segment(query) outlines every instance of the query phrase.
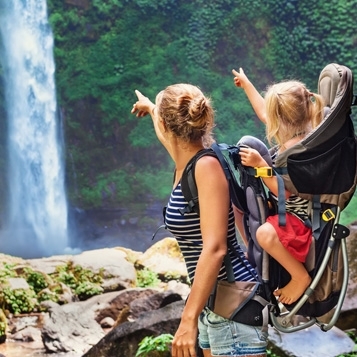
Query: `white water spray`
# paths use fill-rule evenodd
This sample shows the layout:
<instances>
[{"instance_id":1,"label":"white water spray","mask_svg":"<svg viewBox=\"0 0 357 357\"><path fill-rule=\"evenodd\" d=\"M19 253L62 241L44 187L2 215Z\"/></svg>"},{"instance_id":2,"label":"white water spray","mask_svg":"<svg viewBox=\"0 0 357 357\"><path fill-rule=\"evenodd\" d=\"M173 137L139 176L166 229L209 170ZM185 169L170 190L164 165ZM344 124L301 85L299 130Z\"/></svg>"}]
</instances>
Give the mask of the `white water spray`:
<instances>
[{"instance_id":1,"label":"white water spray","mask_svg":"<svg viewBox=\"0 0 357 357\"><path fill-rule=\"evenodd\" d=\"M3 42L3 57L8 127L8 144L9 160L8 171L9 189L8 212L0 238L0 252L25 257L37 257L63 253L68 244L67 219L67 205L65 193L60 134L57 115L55 85L54 77L55 69L53 55L53 36L48 22L46 0L0 0L0 26Z\"/></svg>"}]
</instances>

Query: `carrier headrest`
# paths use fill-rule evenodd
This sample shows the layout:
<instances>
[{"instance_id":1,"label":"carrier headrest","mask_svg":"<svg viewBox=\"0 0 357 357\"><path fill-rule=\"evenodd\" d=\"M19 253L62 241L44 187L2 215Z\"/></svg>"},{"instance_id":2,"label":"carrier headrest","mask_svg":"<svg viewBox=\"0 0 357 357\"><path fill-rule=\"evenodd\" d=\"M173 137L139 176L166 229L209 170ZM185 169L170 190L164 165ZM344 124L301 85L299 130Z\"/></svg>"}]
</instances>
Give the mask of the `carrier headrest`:
<instances>
[{"instance_id":1,"label":"carrier headrest","mask_svg":"<svg viewBox=\"0 0 357 357\"><path fill-rule=\"evenodd\" d=\"M245 135L247 136L244 136L238 141L237 146L246 146L254 149L257 150L267 163L270 166L272 166L272 161L271 156L267 147L262 141L255 137L249 135Z\"/></svg>"},{"instance_id":2,"label":"carrier headrest","mask_svg":"<svg viewBox=\"0 0 357 357\"><path fill-rule=\"evenodd\" d=\"M319 77L318 86L318 93L323 97L326 106L331 107L335 99L337 91L341 78L341 73L337 64L331 63L324 68L321 72Z\"/></svg>"}]
</instances>

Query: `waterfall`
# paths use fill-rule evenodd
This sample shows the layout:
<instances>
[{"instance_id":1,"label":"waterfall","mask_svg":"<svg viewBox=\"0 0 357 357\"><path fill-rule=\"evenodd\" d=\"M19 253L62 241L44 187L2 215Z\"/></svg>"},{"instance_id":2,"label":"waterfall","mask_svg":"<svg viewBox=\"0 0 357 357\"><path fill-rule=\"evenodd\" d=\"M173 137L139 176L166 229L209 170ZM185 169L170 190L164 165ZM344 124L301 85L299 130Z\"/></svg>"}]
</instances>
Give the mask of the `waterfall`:
<instances>
[{"instance_id":1,"label":"waterfall","mask_svg":"<svg viewBox=\"0 0 357 357\"><path fill-rule=\"evenodd\" d=\"M0 26L2 37L2 60L4 71L6 108L8 125L8 201L6 205L6 211L0 237L0 252L25 257L34 257L47 256L64 252L68 245L67 206L65 190L60 129L58 121L54 75L55 69L53 54L53 37L48 21L46 0L0 0Z\"/></svg>"}]
</instances>

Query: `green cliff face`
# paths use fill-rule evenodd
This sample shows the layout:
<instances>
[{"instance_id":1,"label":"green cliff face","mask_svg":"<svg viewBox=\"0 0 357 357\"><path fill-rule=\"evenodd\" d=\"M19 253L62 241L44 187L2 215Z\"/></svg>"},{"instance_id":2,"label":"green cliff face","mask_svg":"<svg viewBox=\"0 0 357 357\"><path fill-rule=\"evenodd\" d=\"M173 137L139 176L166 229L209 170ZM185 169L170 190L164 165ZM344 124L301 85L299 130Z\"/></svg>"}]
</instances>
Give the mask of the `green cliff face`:
<instances>
[{"instance_id":1,"label":"green cliff face","mask_svg":"<svg viewBox=\"0 0 357 357\"><path fill-rule=\"evenodd\" d=\"M319 72L327 63L336 61L356 70L356 40L353 2L337 1L259 1L237 0L233 1L117 0L48 0L48 10L55 40L56 80L59 114L63 124L65 145L66 181L70 204L83 208L111 208L123 206L130 202L164 202L169 192L172 180L172 165L167 154L157 141L149 120L137 118L129 113L135 100L134 90L138 89L154 101L156 93L169 84L180 82L189 82L199 86L212 98L216 113L217 126L215 131L217 140L234 144L242 135L249 134L264 138L264 128L256 118L243 92L234 87L231 69L242 67L259 90L263 91L268 83L285 78L297 78L307 83L311 90L315 90ZM6 193L6 121L3 86L0 86L0 197Z\"/></svg>"}]
</instances>

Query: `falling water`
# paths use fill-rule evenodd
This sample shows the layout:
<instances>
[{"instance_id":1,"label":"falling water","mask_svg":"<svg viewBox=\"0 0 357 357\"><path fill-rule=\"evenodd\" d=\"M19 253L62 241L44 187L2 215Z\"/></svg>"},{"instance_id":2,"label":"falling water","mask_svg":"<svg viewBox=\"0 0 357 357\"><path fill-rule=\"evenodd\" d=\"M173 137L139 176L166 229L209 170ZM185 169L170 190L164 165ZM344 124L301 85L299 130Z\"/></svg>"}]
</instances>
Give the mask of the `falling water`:
<instances>
[{"instance_id":1,"label":"falling water","mask_svg":"<svg viewBox=\"0 0 357 357\"><path fill-rule=\"evenodd\" d=\"M25 257L41 257L64 252L68 244L67 223L67 204L65 194L60 133L57 114L54 75L55 69L53 57L53 36L48 22L46 0L0 0L0 26L3 44L2 57L4 70L8 129L8 176L9 186L7 212L0 239L0 252Z\"/></svg>"}]
</instances>

